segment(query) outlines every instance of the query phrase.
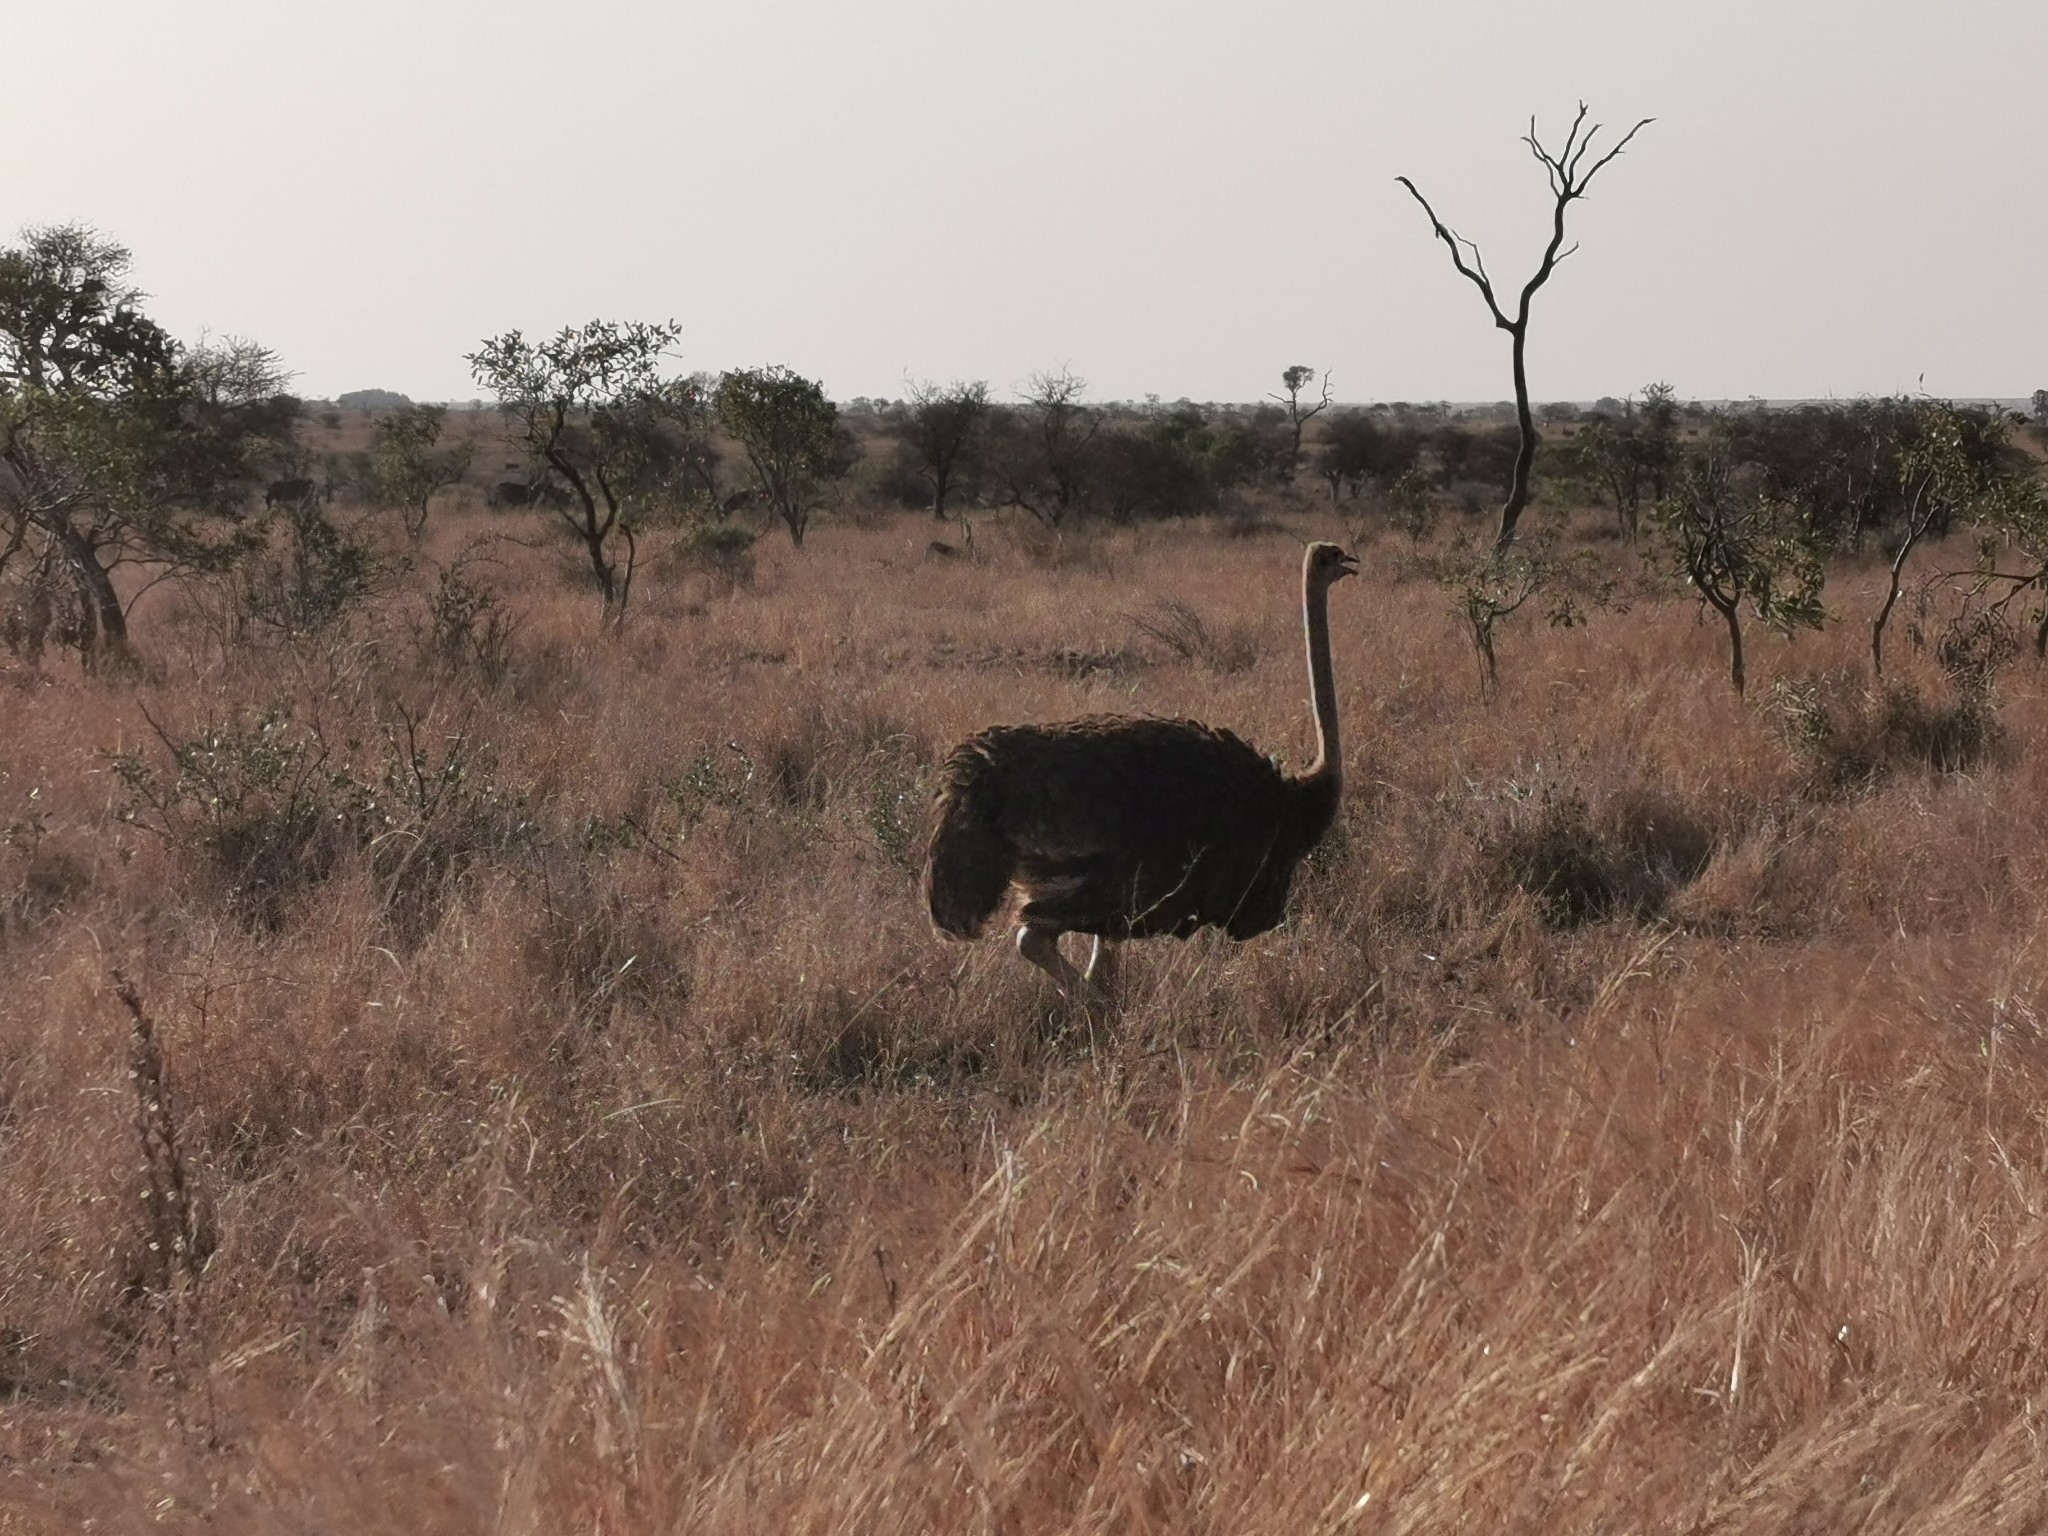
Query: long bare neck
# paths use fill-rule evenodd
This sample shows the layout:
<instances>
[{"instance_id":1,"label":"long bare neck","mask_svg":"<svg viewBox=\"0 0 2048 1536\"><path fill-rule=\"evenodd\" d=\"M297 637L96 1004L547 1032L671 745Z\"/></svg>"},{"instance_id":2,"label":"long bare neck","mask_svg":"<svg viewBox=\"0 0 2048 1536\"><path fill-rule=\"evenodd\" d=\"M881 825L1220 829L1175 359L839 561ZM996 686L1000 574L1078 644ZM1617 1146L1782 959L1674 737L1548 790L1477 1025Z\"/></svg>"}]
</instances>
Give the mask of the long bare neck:
<instances>
[{"instance_id":1,"label":"long bare neck","mask_svg":"<svg viewBox=\"0 0 2048 1536\"><path fill-rule=\"evenodd\" d=\"M1314 723L1317 735L1317 756L1301 778L1303 782L1325 787L1332 796L1341 788L1342 758L1336 696L1331 661L1326 585L1304 579L1304 623Z\"/></svg>"}]
</instances>

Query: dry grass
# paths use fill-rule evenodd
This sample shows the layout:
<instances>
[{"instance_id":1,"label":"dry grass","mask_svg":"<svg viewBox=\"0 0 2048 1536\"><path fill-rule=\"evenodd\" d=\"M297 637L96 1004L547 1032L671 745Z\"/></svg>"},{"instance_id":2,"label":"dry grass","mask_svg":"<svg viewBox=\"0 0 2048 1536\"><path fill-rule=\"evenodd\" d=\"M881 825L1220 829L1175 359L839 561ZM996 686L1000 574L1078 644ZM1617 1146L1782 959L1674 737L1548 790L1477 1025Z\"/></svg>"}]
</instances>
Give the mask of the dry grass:
<instances>
[{"instance_id":1,"label":"dry grass","mask_svg":"<svg viewBox=\"0 0 2048 1536\"><path fill-rule=\"evenodd\" d=\"M1254 942L1139 945L1115 1023L1068 1018L1003 944L940 945L914 896L928 778L947 743L983 723L1110 709L1200 713L1298 762L1310 747L1292 592L1300 539L1333 531L1300 505L1251 538L1195 526L1066 538L977 527L980 561L927 562L923 519L816 530L803 556L764 539L751 586L673 572L614 640L548 543L467 567L515 620L495 665L433 639L428 567L342 632L226 653L167 598L143 620L163 676L117 687L12 671L0 757L0 1169L0 1530L217 1531L2039 1531L2048 1521L2041 1380L2048 1365L2048 1004L2048 705L2030 662L1993 684L1997 750L1960 758L1916 747L1915 715L1859 682L1857 628L1760 650L1757 704L1734 700L1711 632L1656 598L1572 632L1511 628L1488 704L1443 598L1379 546L1333 602L1351 792L1286 928ZM173 744L214 727L213 793L174 794ZM1929 719L1950 696L1931 656L1896 662ZM444 563L490 523L454 517L432 537ZM147 1061L111 973L120 969L152 1021ZM1884 771L1837 771L1824 745L1849 740ZM175 1183L188 1207L173 1223L140 1195ZM137 806L139 767L168 799Z\"/></svg>"}]
</instances>

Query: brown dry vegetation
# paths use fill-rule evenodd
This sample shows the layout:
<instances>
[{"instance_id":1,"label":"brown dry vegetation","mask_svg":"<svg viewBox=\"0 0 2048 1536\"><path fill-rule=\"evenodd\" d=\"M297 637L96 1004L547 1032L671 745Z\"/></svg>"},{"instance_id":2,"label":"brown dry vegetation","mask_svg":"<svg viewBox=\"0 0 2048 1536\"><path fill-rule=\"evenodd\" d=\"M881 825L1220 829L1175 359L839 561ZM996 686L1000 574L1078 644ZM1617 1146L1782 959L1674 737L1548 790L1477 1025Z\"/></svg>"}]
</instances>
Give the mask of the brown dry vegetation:
<instances>
[{"instance_id":1,"label":"brown dry vegetation","mask_svg":"<svg viewBox=\"0 0 2048 1536\"><path fill-rule=\"evenodd\" d=\"M751 585L660 562L616 638L544 522L444 518L426 552L444 563L487 528L535 535L464 567L517 622L498 655L435 639L428 563L340 632L224 652L196 608L161 592L138 629L160 672L122 685L17 669L5 676L0 855L0 1529L251 1531L2039 1531L2048 1520L2048 1121L2041 967L2048 956L2048 703L2031 662L2004 674L1964 751L1934 746L1953 694L1931 657L1899 649L1906 695L1867 695L1858 625L1759 651L1749 706L1687 603L1650 594L1580 630L1511 629L1490 703L1439 589L1409 575L1406 541L1379 542L1333 604L1350 796L1280 932L1135 947L1114 1022L1069 1017L1006 945L937 942L915 900L927 781L946 744L980 724L1109 709L1201 714L1299 762L1310 746L1292 591L1300 538L1334 533L1305 500L1250 538L1195 524L1047 540L990 523L977 561L924 559L928 519L820 527L803 555L764 540ZM173 793L170 748L213 730L205 792ZM146 1042L116 994L118 968L154 1022ZM1830 601L1861 615L1868 581L1849 570Z\"/></svg>"}]
</instances>

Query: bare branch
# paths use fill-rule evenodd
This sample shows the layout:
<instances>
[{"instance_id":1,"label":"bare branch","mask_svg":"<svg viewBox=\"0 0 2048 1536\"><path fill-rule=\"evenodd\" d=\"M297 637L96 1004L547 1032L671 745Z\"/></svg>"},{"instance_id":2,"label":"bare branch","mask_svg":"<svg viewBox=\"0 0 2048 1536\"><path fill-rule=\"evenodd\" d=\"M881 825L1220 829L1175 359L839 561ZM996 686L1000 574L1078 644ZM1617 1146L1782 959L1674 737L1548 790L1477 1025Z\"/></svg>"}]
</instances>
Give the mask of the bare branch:
<instances>
[{"instance_id":1,"label":"bare branch","mask_svg":"<svg viewBox=\"0 0 2048 1536\"><path fill-rule=\"evenodd\" d=\"M1459 240L1470 249L1474 266L1487 286L1490 299L1491 287L1490 275L1486 270L1480 249L1475 242L1458 235Z\"/></svg>"},{"instance_id":2,"label":"bare branch","mask_svg":"<svg viewBox=\"0 0 2048 1536\"><path fill-rule=\"evenodd\" d=\"M1615 146L1587 167L1584 162L1604 124L1595 123L1580 138L1580 130L1588 109L1582 101L1563 147L1554 155L1545 149L1537 135L1536 121L1532 116L1530 131L1523 139L1533 155L1544 166L1552 194L1564 202L1581 198L1593 177L1624 150L1641 128L1655 122L1655 118L1646 118L1636 123Z\"/></svg>"},{"instance_id":3,"label":"bare branch","mask_svg":"<svg viewBox=\"0 0 2048 1536\"><path fill-rule=\"evenodd\" d=\"M1599 170L1622 153L1641 128L1655 122L1655 118L1645 118L1636 123L1615 147L1593 164L1579 181L1575 196L1583 196L1585 188Z\"/></svg>"},{"instance_id":4,"label":"bare branch","mask_svg":"<svg viewBox=\"0 0 2048 1536\"><path fill-rule=\"evenodd\" d=\"M1427 200L1408 177L1397 176L1397 181L1407 189L1429 217L1435 234L1444 242L1452 257L1455 269L1478 288L1495 319L1497 326L1511 330L1511 324L1497 303L1491 283L1485 274L1476 244L1457 235L1442 223ZM1472 248L1478 271L1467 264L1459 248L1460 242Z\"/></svg>"},{"instance_id":5,"label":"bare branch","mask_svg":"<svg viewBox=\"0 0 2048 1536\"><path fill-rule=\"evenodd\" d=\"M1581 100L1563 151L1559 157L1559 168L1568 185L1576 172L1577 164L1589 147L1600 125L1596 124L1587 131L1583 140L1579 140L1579 131L1589 111L1587 104ZM1573 146L1576 140L1577 144L1576 153Z\"/></svg>"}]
</instances>

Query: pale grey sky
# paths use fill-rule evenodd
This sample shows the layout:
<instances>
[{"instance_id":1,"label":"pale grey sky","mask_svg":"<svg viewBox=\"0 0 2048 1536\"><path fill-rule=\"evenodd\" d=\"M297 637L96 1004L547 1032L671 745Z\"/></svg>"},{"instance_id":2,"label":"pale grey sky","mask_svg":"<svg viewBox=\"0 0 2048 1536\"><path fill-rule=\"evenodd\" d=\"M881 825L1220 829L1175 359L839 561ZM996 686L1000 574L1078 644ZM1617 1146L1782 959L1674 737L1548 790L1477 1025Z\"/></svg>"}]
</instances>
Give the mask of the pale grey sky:
<instances>
[{"instance_id":1,"label":"pale grey sky","mask_svg":"<svg viewBox=\"0 0 2048 1536\"><path fill-rule=\"evenodd\" d=\"M1572 212L1582 246L1537 298L1529 364L1536 398L1592 398L1666 378L1686 397L2024 394L2048 382L2048 0L1302 0L1292 4L1181 0L584 0L365 0L318 6L267 0L0 0L9 67L1 105L0 239L28 224L85 219L131 246L154 314L179 334L236 333L275 347L309 396L375 385L431 399L474 395L462 354L502 329L542 332L596 317L680 320L688 369L783 363L823 380L832 396L902 395L904 378L984 378L1005 395L1035 370L1069 365L1099 398L1257 399L1292 362L1333 370L1339 399L1497 399L1509 393L1506 344L1393 177L1410 174L1450 224L1480 241L1499 285L1518 289L1548 232L1543 174L1517 140L1533 111L1546 138L1561 138L1581 97L1612 136L1643 115L1658 118Z\"/></svg>"}]
</instances>

